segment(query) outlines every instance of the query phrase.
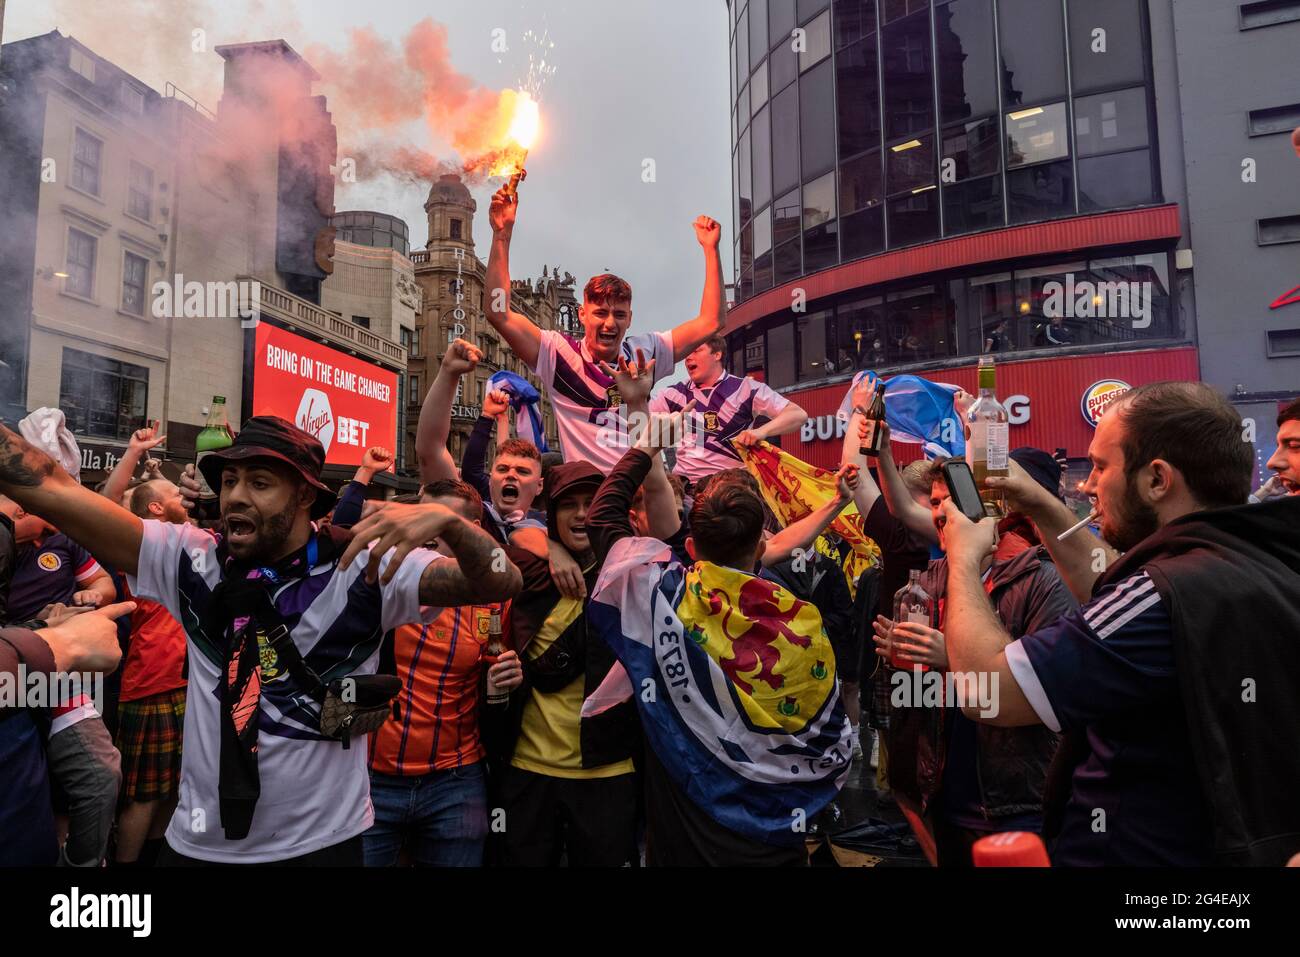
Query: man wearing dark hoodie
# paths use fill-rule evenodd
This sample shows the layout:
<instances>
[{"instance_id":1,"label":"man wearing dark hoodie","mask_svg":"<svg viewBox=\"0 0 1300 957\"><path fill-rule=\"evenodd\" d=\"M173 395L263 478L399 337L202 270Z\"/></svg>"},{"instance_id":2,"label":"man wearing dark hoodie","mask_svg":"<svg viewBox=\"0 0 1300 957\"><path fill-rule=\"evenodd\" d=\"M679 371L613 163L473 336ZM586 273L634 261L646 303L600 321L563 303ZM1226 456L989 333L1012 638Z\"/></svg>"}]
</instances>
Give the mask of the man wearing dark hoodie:
<instances>
[{"instance_id":1,"label":"man wearing dark hoodie","mask_svg":"<svg viewBox=\"0 0 1300 957\"><path fill-rule=\"evenodd\" d=\"M571 866L622 866L636 858L635 828L638 790L632 757L640 739L634 704L626 701L590 718L581 716L583 701L599 687L616 660L608 646L588 630L587 599L563 597L545 559L512 547L511 556L521 569L524 585L509 611L506 636L523 663L524 683L511 694L506 714L487 729L495 805L505 812L504 823L492 852L496 863L507 866L556 866L564 856ZM599 570L586 524L592 498L605 477L588 462L571 462L548 469L544 479L549 534L578 561L589 595Z\"/></svg>"},{"instance_id":2,"label":"man wearing dark hoodie","mask_svg":"<svg viewBox=\"0 0 1300 957\"><path fill-rule=\"evenodd\" d=\"M988 482L1006 493L1010 505L1032 517L1081 607L1009 644L979 580L980 563L993 544L993 522L970 523L953 505L944 505L949 564L947 650L954 668L996 675L1000 694L995 717L967 707L967 717L1007 728L1042 724L1067 736L1048 788L1064 783L1053 860L1060 865L1283 865L1300 847L1300 764L1289 731L1300 723L1296 692L1300 681L1300 560L1300 498L1292 497L1246 506L1253 462L1240 415L1219 393L1199 382L1162 382L1133 389L1106 409L1088 451L1094 468L1082 491L1094 497L1106 545L1084 531L1057 540L1074 522L1073 514L1014 467L1009 477Z\"/></svg>"},{"instance_id":3,"label":"man wearing dark hoodie","mask_svg":"<svg viewBox=\"0 0 1300 957\"><path fill-rule=\"evenodd\" d=\"M946 652L948 558L932 561L921 577L921 585L935 603L935 617L930 626L910 621L893 622L880 615L874 624L879 654L905 666L890 673L892 715L887 735L889 785L923 843L932 844L939 867L972 867L970 847L981 837L1006 830L1041 831L1043 814L1043 789L1058 742L1058 735L1046 727L1003 728L979 725L964 716L952 700L934 708L933 696L925 693L927 679L911 668L914 662L943 673L953 669ZM1050 624L1075 605L1029 520L1014 512L1001 521L997 550L985 555L980 567L981 581L1010 640ZM935 459L928 468L932 520L940 546L946 550L944 503L951 497L941 468L947 459ZM1060 467L1043 451L1023 447L1013 453L1044 489L1057 489Z\"/></svg>"}]
</instances>

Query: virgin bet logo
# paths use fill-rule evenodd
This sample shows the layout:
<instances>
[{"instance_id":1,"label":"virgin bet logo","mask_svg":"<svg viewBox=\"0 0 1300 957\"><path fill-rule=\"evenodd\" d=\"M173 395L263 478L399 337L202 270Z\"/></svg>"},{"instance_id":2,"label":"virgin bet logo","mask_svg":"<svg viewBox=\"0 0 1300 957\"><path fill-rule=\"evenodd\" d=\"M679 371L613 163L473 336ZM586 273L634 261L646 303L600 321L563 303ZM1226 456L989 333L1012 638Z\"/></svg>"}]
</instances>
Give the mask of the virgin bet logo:
<instances>
[{"instance_id":1,"label":"virgin bet logo","mask_svg":"<svg viewBox=\"0 0 1300 957\"><path fill-rule=\"evenodd\" d=\"M335 432L335 422L328 396L320 390L306 389L303 394L294 421L296 426L319 440L327 454L331 446Z\"/></svg>"}]
</instances>

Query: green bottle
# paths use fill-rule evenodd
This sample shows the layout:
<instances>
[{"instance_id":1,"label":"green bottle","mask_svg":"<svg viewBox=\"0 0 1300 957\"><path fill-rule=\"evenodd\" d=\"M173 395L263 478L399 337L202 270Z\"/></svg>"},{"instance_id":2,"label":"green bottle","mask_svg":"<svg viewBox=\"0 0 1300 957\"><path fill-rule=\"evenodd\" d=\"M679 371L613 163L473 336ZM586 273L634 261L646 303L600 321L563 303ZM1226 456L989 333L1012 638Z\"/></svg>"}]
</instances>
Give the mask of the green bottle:
<instances>
[{"instance_id":1,"label":"green bottle","mask_svg":"<svg viewBox=\"0 0 1300 957\"><path fill-rule=\"evenodd\" d=\"M232 446L234 440L226 412L226 399L222 396L213 396L206 425L197 435L195 445L197 455L195 464L201 463L205 454ZM200 500L212 500L217 498L217 492L210 488L201 471L196 468L200 488Z\"/></svg>"}]
</instances>

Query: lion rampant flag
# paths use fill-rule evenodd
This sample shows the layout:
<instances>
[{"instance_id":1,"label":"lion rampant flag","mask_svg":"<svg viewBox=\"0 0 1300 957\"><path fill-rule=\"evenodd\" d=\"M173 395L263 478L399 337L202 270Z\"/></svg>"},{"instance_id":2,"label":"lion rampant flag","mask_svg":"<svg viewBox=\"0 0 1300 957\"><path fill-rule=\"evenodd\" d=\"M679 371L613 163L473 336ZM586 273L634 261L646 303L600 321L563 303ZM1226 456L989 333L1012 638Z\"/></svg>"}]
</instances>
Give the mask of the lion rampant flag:
<instances>
[{"instance_id":1,"label":"lion rampant flag","mask_svg":"<svg viewBox=\"0 0 1300 957\"><path fill-rule=\"evenodd\" d=\"M751 447L737 449L746 468L756 478L765 501L783 526L787 526L827 504L837 495L835 472L811 465L765 442L761 442ZM830 528L852 545L853 553L843 568L851 590L855 592L857 583L863 571L880 562L879 547L864 532L863 519L854 505L850 503L831 524ZM838 560L834 553L826 549L827 553ZM819 550L825 541L818 539Z\"/></svg>"},{"instance_id":2,"label":"lion rampant flag","mask_svg":"<svg viewBox=\"0 0 1300 957\"><path fill-rule=\"evenodd\" d=\"M817 609L767 580L702 561L685 568L661 540L627 537L612 548L588 604L588 619L618 657L639 710L647 740L678 787L722 826L768 844L799 845L810 821L842 788L852 755L851 730L839 692L834 655Z\"/></svg>"}]
</instances>

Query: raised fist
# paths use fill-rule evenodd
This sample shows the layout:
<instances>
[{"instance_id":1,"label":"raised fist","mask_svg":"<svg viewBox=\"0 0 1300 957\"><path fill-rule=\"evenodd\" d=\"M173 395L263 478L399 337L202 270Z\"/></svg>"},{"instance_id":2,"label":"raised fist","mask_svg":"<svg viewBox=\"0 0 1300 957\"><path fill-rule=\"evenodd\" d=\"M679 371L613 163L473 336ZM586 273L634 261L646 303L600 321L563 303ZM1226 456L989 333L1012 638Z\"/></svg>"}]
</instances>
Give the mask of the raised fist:
<instances>
[{"instance_id":1,"label":"raised fist","mask_svg":"<svg viewBox=\"0 0 1300 957\"><path fill-rule=\"evenodd\" d=\"M693 224L698 242L706 249L716 249L719 245L721 234L721 226L717 221L705 215L700 215Z\"/></svg>"},{"instance_id":2,"label":"raised fist","mask_svg":"<svg viewBox=\"0 0 1300 957\"><path fill-rule=\"evenodd\" d=\"M362 467L369 468L376 472L382 472L390 470L393 466L394 458L392 452L385 448L379 446L375 446L367 449L363 456Z\"/></svg>"},{"instance_id":3,"label":"raised fist","mask_svg":"<svg viewBox=\"0 0 1300 957\"><path fill-rule=\"evenodd\" d=\"M506 413L510 406L510 396L502 390L492 390L485 396L482 408L482 415L494 419Z\"/></svg>"},{"instance_id":4,"label":"raised fist","mask_svg":"<svg viewBox=\"0 0 1300 957\"><path fill-rule=\"evenodd\" d=\"M468 342L462 339L456 339L449 346L442 360L442 369L458 376L462 375L475 369L482 356L481 351Z\"/></svg>"}]
</instances>

